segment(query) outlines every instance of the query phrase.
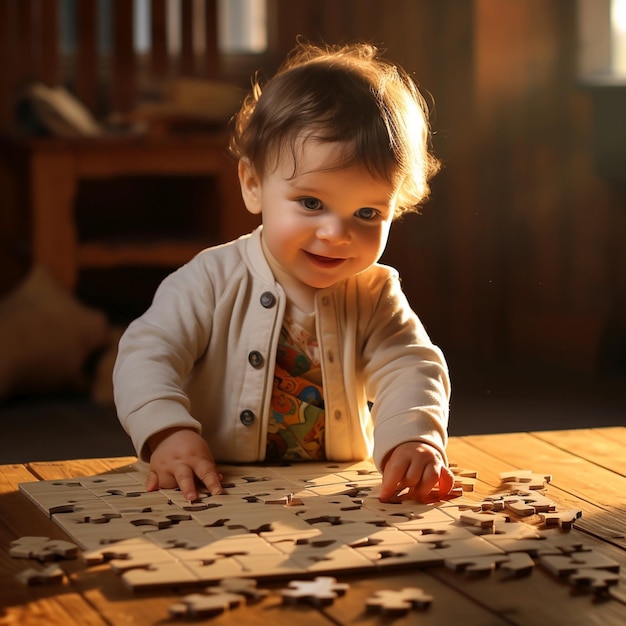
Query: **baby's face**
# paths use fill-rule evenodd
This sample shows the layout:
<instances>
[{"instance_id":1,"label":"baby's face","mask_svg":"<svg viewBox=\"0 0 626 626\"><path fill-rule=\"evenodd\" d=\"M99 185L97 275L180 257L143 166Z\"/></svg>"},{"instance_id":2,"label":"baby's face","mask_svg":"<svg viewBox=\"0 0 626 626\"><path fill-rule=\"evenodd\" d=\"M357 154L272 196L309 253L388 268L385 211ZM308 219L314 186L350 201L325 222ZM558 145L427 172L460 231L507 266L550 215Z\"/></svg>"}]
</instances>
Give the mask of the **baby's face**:
<instances>
[{"instance_id":1,"label":"baby's face","mask_svg":"<svg viewBox=\"0 0 626 626\"><path fill-rule=\"evenodd\" d=\"M336 144L322 143L309 140L301 144L295 177L292 155L288 153L281 156L275 169L264 174L260 183L260 198L263 226L263 242L268 259L280 282L290 280L315 289L328 287L371 266L380 258L386 245L395 207L395 187L391 184L374 177L362 166L353 166L341 169L326 169L337 163L341 153L341 147Z\"/></svg>"}]
</instances>

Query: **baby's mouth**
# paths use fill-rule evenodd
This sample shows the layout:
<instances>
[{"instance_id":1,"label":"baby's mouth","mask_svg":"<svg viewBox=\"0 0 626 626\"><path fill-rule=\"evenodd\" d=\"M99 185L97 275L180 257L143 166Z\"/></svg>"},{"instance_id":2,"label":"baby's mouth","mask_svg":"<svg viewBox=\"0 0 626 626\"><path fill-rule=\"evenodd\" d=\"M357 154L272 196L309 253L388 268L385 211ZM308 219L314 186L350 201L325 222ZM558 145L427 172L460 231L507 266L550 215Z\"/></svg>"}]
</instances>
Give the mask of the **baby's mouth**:
<instances>
[{"instance_id":1,"label":"baby's mouth","mask_svg":"<svg viewBox=\"0 0 626 626\"><path fill-rule=\"evenodd\" d=\"M340 265L346 260L343 258L336 258L318 255L305 251L305 253L309 259L319 266L328 267L332 268Z\"/></svg>"}]
</instances>

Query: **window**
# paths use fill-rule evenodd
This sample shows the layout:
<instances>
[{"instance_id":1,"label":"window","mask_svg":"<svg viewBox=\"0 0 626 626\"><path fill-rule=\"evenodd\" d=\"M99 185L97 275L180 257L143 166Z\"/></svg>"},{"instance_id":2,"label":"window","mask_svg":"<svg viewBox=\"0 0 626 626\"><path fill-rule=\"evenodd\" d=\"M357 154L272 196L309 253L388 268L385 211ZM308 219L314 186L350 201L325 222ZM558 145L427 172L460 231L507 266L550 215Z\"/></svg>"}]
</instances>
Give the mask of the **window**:
<instances>
[{"instance_id":1,"label":"window","mask_svg":"<svg viewBox=\"0 0 626 626\"><path fill-rule=\"evenodd\" d=\"M581 78L584 82L626 83L626 0L578 0L578 16L580 45L579 56L579 71Z\"/></svg>"},{"instance_id":2,"label":"window","mask_svg":"<svg viewBox=\"0 0 626 626\"><path fill-rule=\"evenodd\" d=\"M218 0L218 24L219 32L218 41L221 52L228 54L261 54L267 50L267 0ZM135 49L140 53L146 53L150 48L150 34L151 0L134 0L134 35ZM166 0L168 46L171 56L180 52L181 0ZM61 0L60 4L63 48L65 52L73 51L76 39L74 17L77 0ZM106 0L98 0L97 6L98 34L102 51L109 51L111 42L111 4ZM202 55L205 49L205 41L202 26L204 24L205 0L193 0L194 30L194 49L197 55Z\"/></svg>"}]
</instances>

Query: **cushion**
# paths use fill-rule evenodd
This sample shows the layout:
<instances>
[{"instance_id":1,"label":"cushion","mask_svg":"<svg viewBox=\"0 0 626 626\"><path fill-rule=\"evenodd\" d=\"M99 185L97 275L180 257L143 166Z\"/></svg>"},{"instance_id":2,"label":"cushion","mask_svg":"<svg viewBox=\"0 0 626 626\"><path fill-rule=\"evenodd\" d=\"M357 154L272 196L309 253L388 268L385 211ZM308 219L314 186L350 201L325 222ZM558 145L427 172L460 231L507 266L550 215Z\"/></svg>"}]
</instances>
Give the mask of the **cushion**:
<instances>
[{"instance_id":1,"label":"cushion","mask_svg":"<svg viewBox=\"0 0 626 626\"><path fill-rule=\"evenodd\" d=\"M104 313L84 305L71 294L62 289L43 268L35 267L18 287L0 300L0 398L21 394L32 394L62 389L83 389L89 382L84 370L88 358L110 341L108 320Z\"/></svg>"}]
</instances>

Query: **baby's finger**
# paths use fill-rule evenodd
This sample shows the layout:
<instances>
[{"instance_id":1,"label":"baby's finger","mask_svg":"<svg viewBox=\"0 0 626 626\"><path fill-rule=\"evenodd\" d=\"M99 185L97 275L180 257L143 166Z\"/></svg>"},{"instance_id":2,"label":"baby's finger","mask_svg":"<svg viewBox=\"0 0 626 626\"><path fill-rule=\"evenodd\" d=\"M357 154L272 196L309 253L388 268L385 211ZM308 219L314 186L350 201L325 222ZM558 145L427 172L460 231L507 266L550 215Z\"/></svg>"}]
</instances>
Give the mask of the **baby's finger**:
<instances>
[{"instance_id":1,"label":"baby's finger","mask_svg":"<svg viewBox=\"0 0 626 626\"><path fill-rule=\"evenodd\" d=\"M146 491L150 492L155 491L159 489L159 481L158 474L151 470L148 474L146 481Z\"/></svg>"},{"instance_id":2,"label":"baby's finger","mask_svg":"<svg viewBox=\"0 0 626 626\"><path fill-rule=\"evenodd\" d=\"M404 477L405 471L405 466L402 464L397 464L391 461L384 468L379 497L380 502L389 502L395 500L398 492L401 487L400 483Z\"/></svg>"},{"instance_id":3,"label":"baby's finger","mask_svg":"<svg viewBox=\"0 0 626 626\"><path fill-rule=\"evenodd\" d=\"M185 465L179 468L175 475L176 481L183 495L188 501L192 501L196 500L198 496L196 487L194 474L191 468Z\"/></svg>"},{"instance_id":4,"label":"baby's finger","mask_svg":"<svg viewBox=\"0 0 626 626\"><path fill-rule=\"evenodd\" d=\"M435 485L436 485L440 478L439 468L433 463L429 463L424 469L420 479L414 487L412 491L412 496L419 501L424 501L428 496Z\"/></svg>"},{"instance_id":5,"label":"baby's finger","mask_svg":"<svg viewBox=\"0 0 626 626\"><path fill-rule=\"evenodd\" d=\"M221 481L223 476L217 472L215 465L206 459L198 463L194 468L196 475L213 496L222 494L222 488Z\"/></svg>"},{"instance_id":6,"label":"baby's finger","mask_svg":"<svg viewBox=\"0 0 626 626\"><path fill-rule=\"evenodd\" d=\"M439 478L439 491L441 495L445 495L449 493L454 486L454 475L449 469L449 468L444 466L441 471Z\"/></svg>"}]
</instances>

